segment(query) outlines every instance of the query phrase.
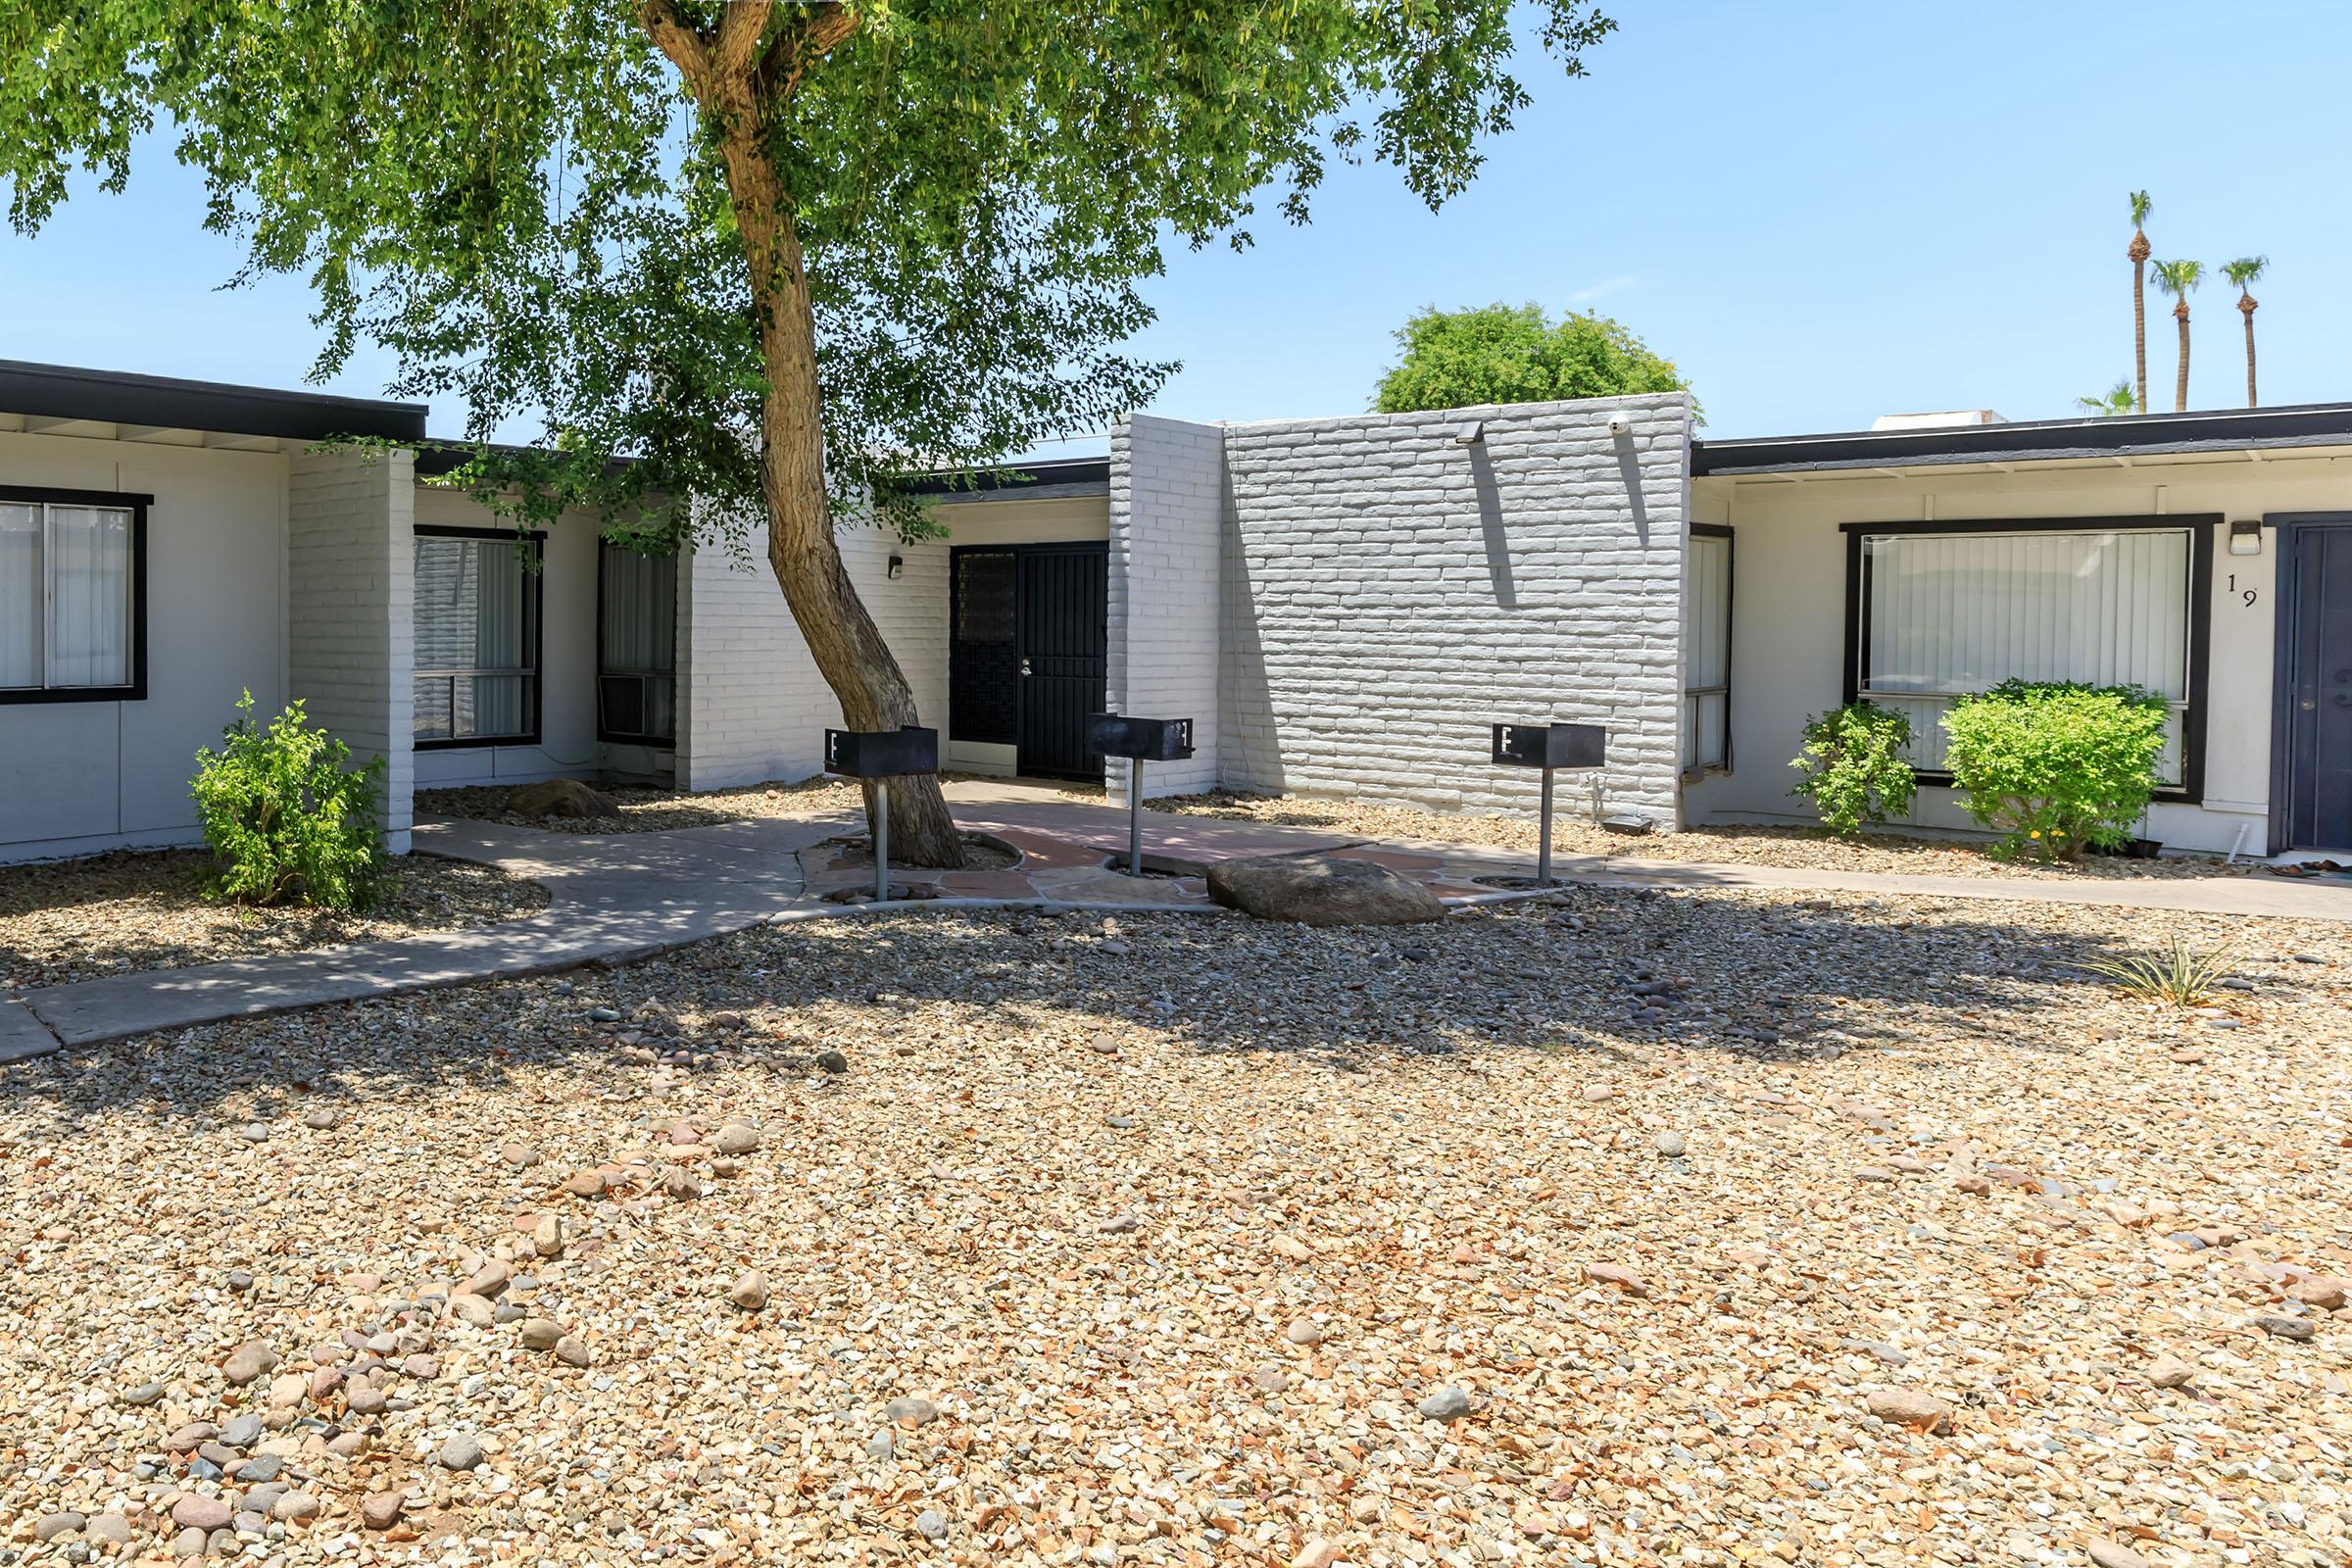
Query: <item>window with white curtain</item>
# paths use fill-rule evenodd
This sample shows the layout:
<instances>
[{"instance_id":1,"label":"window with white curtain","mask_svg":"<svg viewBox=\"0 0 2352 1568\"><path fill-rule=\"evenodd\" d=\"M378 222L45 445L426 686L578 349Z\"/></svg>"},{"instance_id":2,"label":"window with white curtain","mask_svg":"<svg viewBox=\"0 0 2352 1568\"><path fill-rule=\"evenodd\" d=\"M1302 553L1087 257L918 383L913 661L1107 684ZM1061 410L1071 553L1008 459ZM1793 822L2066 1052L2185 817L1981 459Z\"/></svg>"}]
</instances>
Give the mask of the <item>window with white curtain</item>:
<instances>
[{"instance_id":1,"label":"window with white curtain","mask_svg":"<svg viewBox=\"0 0 2352 1568\"><path fill-rule=\"evenodd\" d=\"M675 737L675 664L676 557L674 553L645 554L617 542L604 541L600 564L599 734L606 740L672 745Z\"/></svg>"},{"instance_id":2,"label":"window with white curtain","mask_svg":"<svg viewBox=\"0 0 2352 1568\"><path fill-rule=\"evenodd\" d=\"M537 740L539 676L540 539L516 534L419 530L415 541L414 739L421 746L462 745Z\"/></svg>"},{"instance_id":3,"label":"window with white curtain","mask_svg":"<svg viewBox=\"0 0 2352 1568\"><path fill-rule=\"evenodd\" d=\"M2194 684L2192 624L2197 562L2195 527L2186 522L2177 525L1957 528L1939 532L1862 531L1858 539L1861 592L1857 695L1909 716L1914 736L1909 760L1926 772L1943 769L1945 738L1937 721L1958 696L1982 692L2007 679L2137 686L2163 697L2172 708L2167 744L2159 764L2160 783L2179 788L2187 776L2186 738Z\"/></svg>"},{"instance_id":4,"label":"window with white curtain","mask_svg":"<svg viewBox=\"0 0 2352 1568\"><path fill-rule=\"evenodd\" d=\"M0 491L0 701L115 700L137 695L140 684L138 565L143 497L122 505L95 498L52 499L35 494Z\"/></svg>"},{"instance_id":5,"label":"window with white curtain","mask_svg":"<svg viewBox=\"0 0 2352 1568\"><path fill-rule=\"evenodd\" d=\"M1689 541L1689 568L1684 605L1685 689L1682 740L1682 766L1687 775L1729 766L1728 706L1730 683L1732 578L1732 537L1729 529L1693 529Z\"/></svg>"}]
</instances>

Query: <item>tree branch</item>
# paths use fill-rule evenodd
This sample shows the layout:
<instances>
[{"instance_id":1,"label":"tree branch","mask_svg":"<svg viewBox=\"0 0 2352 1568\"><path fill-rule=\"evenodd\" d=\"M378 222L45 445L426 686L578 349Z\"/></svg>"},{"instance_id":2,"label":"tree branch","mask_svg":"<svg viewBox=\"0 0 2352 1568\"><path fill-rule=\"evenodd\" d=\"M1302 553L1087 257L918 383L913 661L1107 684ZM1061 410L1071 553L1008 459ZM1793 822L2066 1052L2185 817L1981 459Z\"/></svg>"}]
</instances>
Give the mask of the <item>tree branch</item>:
<instances>
[{"instance_id":1,"label":"tree branch","mask_svg":"<svg viewBox=\"0 0 2352 1568\"><path fill-rule=\"evenodd\" d=\"M711 62L707 40L680 17L669 0L639 0L638 15L641 25L660 50L675 64L690 91L702 99L711 75Z\"/></svg>"},{"instance_id":2,"label":"tree branch","mask_svg":"<svg viewBox=\"0 0 2352 1568\"><path fill-rule=\"evenodd\" d=\"M809 66L855 33L861 24L860 18L841 0L824 0L797 22L781 30L769 46L754 74L760 103L771 105L790 99Z\"/></svg>"},{"instance_id":3,"label":"tree branch","mask_svg":"<svg viewBox=\"0 0 2352 1568\"><path fill-rule=\"evenodd\" d=\"M774 0L725 0L713 52L713 66L722 76L730 79L749 75L755 68L755 57L760 52L761 39L774 13Z\"/></svg>"}]
</instances>

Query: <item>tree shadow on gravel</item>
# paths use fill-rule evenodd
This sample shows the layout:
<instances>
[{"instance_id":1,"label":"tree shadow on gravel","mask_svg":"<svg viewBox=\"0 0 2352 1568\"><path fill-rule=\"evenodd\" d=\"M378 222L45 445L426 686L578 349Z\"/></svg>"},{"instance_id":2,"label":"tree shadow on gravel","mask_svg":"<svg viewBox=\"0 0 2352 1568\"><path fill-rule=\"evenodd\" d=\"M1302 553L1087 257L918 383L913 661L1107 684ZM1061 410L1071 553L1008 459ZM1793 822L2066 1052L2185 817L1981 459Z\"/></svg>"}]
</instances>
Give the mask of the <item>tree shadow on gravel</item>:
<instances>
[{"instance_id":1,"label":"tree shadow on gravel","mask_svg":"<svg viewBox=\"0 0 2352 1568\"><path fill-rule=\"evenodd\" d=\"M516 1064L611 1063L612 1096L634 1101L648 1057L676 1054L797 1076L820 1071L819 1053L836 1046L856 1059L937 1038L943 1004L991 1034L1048 1042L1164 1035L1201 1053L1281 1052L1340 1066L1489 1049L1624 1054L1667 1044L1753 1060L1794 1060L1930 1034L1979 1039L2005 1050L2063 1054L2082 1043L2092 1015L2063 1027L2057 1013L2113 996L2078 965L2133 949L2102 935L2106 911L2014 905L1717 897L1701 893L1585 888L1410 928L1315 930L1232 916L920 910L761 928L616 968L435 991L139 1037L0 1071L0 1107L59 1126L135 1106L161 1121L286 1118L321 1102L401 1096L427 1129L436 1091L496 1085ZM2197 916L2165 916L2199 942Z\"/></svg>"}]
</instances>

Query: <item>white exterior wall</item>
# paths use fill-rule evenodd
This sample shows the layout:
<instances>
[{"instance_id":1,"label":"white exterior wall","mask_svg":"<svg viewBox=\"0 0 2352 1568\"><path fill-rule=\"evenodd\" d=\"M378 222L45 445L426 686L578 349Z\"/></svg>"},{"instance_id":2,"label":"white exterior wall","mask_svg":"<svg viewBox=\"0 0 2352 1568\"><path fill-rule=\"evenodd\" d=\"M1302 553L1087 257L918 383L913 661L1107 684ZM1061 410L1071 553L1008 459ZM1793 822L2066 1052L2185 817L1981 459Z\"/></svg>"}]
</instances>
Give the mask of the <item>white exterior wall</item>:
<instances>
[{"instance_id":1,"label":"white exterior wall","mask_svg":"<svg viewBox=\"0 0 2352 1568\"><path fill-rule=\"evenodd\" d=\"M822 730L842 724L839 705L817 670L764 557L763 531L755 530L741 560L723 542L705 543L680 562L678 785L700 791L808 777L822 768ZM946 551L935 543L909 548L876 526L844 528L839 541L850 576L906 673L925 722L943 721L946 702ZM900 580L887 578L888 558L896 552L906 563Z\"/></svg>"},{"instance_id":2,"label":"white exterior wall","mask_svg":"<svg viewBox=\"0 0 2352 1568\"><path fill-rule=\"evenodd\" d=\"M1609 764L1596 778L1606 808L1678 826L1680 627L1690 425L1689 397L1669 395L1227 427L1224 448L1232 501L1224 571L1221 779L1233 788L1379 797L1443 808L1528 809L1538 794L1538 774L1489 764L1492 721L1593 721L1609 728ZM1570 776L1562 800L1571 810L1590 805L1592 783ZM1620 412L1633 420L1627 438L1610 437L1607 419ZM1456 433L1483 420L1484 442L1462 447Z\"/></svg>"},{"instance_id":3,"label":"white exterior wall","mask_svg":"<svg viewBox=\"0 0 2352 1568\"><path fill-rule=\"evenodd\" d=\"M151 494L147 537L147 697L137 702L0 704L0 862L199 842L189 790L198 748L218 745L242 690L251 689L260 712L274 713L286 700L285 593L286 460L277 454L0 431L0 485Z\"/></svg>"},{"instance_id":4,"label":"white exterior wall","mask_svg":"<svg viewBox=\"0 0 2352 1568\"><path fill-rule=\"evenodd\" d=\"M1138 716L1194 719L1195 757L1186 761L1150 764L1144 773L1146 799L1208 790L1218 782L1220 766L1221 564L1229 513L1224 431L1221 427L1136 415L1113 431L1108 538L1108 710ZM1127 765L1113 760L1105 772L1110 800L1127 801Z\"/></svg>"},{"instance_id":5,"label":"white exterior wall","mask_svg":"<svg viewBox=\"0 0 2352 1568\"><path fill-rule=\"evenodd\" d=\"M2278 452L2252 462L2243 452L2175 461L2138 457L2131 469L2106 463L2056 465L2011 472L1912 469L1897 477L1806 476L1803 482L1701 479L1695 504L1698 519L1735 527L1732 692L1733 771L1691 785L1686 807L1692 821L1813 821L1809 808L1787 794L1803 722L1841 701L1843 689L1845 539L1840 523L2214 514L2224 518L2215 538L2203 807L2160 803L2150 810L2149 834L2172 847L2218 851L2266 848L2270 790L2276 536L2266 528L2261 557L2229 555L2227 521L2293 512L2352 511L2352 460ZM1937 830L1974 828L1949 789L1923 787L1909 823Z\"/></svg>"},{"instance_id":6,"label":"white exterior wall","mask_svg":"<svg viewBox=\"0 0 2352 1568\"><path fill-rule=\"evenodd\" d=\"M387 849L396 854L408 853L413 816L413 509L415 490L412 453L301 455L292 459L288 485L287 604L290 695L305 700L308 715L348 743L357 760L385 758L384 824Z\"/></svg>"}]
</instances>

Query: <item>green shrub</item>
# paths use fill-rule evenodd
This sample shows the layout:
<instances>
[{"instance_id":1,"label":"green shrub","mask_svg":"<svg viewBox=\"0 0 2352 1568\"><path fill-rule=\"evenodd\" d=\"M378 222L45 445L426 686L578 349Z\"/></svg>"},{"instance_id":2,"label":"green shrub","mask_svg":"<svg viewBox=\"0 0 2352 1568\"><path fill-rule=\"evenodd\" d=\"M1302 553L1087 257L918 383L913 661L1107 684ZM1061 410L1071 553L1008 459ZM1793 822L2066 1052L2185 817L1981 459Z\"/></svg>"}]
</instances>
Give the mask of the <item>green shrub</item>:
<instances>
[{"instance_id":1,"label":"green shrub","mask_svg":"<svg viewBox=\"0 0 2352 1568\"><path fill-rule=\"evenodd\" d=\"M296 900L339 910L367 907L382 891L385 867L379 824L382 760L354 768L345 743L310 725L299 700L263 727L253 717L254 700L246 691L220 752L201 748L192 792L214 862L208 890L213 897L261 906Z\"/></svg>"},{"instance_id":2,"label":"green shrub","mask_svg":"<svg viewBox=\"0 0 2352 1568\"><path fill-rule=\"evenodd\" d=\"M1800 755L1789 763L1807 774L1789 793L1812 800L1825 825L1839 835L1856 835L1866 826L1907 813L1917 789L1915 771L1902 755L1913 739L1907 716L1863 700L1813 717L1805 726Z\"/></svg>"},{"instance_id":3,"label":"green shrub","mask_svg":"<svg viewBox=\"0 0 2352 1568\"><path fill-rule=\"evenodd\" d=\"M1994 853L2049 860L2078 858L2087 847L2119 848L2129 843L2156 789L2156 766L2163 749L2169 710L2163 700L2137 688L2008 681L1980 696L1962 698L1940 719L1947 736L1947 765L1973 818L2003 835Z\"/></svg>"}]
</instances>

